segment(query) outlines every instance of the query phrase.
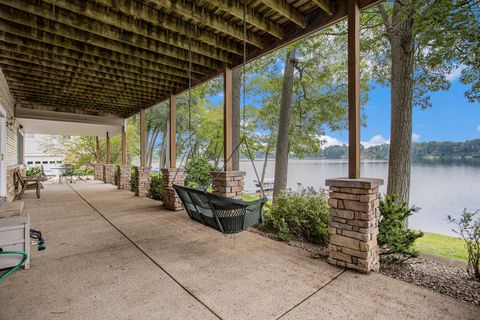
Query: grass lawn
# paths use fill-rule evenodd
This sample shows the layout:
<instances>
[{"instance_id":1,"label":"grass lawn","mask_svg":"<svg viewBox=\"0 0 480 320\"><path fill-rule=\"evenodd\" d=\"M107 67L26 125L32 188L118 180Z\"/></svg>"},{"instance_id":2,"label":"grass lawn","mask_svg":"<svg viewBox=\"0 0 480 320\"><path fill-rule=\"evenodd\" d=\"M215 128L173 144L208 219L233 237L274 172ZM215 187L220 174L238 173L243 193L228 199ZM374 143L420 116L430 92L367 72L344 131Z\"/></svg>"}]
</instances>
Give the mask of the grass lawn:
<instances>
[{"instance_id":1,"label":"grass lawn","mask_svg":"<svg viewBox=\"0 0 480 320\"><path fill-rule=\"evenodd\" d=\"M465 247L463 239L438 234L425 232L423 237L417 239L415 245L417 249L421 252L444 257L461 261L467 261L467 251Z\"/></svg>"}]
</instances>

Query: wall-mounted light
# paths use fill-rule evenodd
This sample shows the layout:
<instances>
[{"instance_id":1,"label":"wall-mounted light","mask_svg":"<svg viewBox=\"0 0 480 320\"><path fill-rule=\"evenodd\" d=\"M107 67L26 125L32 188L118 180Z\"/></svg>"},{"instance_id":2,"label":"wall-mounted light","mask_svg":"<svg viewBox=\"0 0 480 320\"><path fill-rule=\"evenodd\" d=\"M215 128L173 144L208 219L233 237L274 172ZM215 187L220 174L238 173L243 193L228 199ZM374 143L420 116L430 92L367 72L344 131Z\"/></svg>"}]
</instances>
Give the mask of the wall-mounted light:
<instances>
[{"instance_id":1,"label":"wall-mounted light","mask_svg":"<svg viewBox=\"0 0 480 320\"><path fill-rule=\"evenodd\" d=\"M8 117L6 124L7 122L7 127L11 130L13 130L15 125L17 122L17 121L14 117L10 117L9 119Z\"/></svg>"}]
</instances>

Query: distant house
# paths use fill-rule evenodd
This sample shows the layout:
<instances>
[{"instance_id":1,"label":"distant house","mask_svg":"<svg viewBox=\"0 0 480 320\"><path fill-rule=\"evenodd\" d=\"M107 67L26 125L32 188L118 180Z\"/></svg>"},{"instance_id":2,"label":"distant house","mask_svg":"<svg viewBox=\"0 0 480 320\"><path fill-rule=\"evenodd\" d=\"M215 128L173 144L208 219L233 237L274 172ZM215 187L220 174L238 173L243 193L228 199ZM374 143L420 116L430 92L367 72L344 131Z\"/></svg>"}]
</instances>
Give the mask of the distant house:
<instances>
[{"instance_id":1,"label":"distant house","mask_svg":"<svg viewBox=\"0 0 480 320\"><path fill-rule=\"evenodd\" d=\"M34 166L43 166L46 173L53 173L58 166L63 164L65 160L65 155L63 154L47 153L42 150L41 146L44 139L49 139L50 135L25 133L24 138L24 161L27 167Z\"/></svg>"}]
</instances>

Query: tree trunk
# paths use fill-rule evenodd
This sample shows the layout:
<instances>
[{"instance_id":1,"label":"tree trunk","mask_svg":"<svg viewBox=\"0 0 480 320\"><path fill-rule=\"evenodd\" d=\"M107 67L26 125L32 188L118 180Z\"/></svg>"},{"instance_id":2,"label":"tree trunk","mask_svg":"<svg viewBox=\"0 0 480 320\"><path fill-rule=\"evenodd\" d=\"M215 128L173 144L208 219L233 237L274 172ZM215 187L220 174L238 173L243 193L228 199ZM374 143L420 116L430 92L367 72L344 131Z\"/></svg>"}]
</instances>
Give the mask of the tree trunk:
<instances>
[{"instance_id":1,"label":"tree trunk","mask_svg":"<svg viewBox=\"0 0 480 320\"><path fill-rule=\"evenodd\" d=\"M412 120L413 81L414 49L413 11L406 6L396 1L393 9L391 26L387 27L387 32L390 42L392 55L391 76L391 124L388 181L387 193L396 195L398 200L408 202L409 196L411 165Z\"/></svg>"},{"instance_id":2,"label":"tree trunk","mask_svg":"<svg viewBox=\"0 0 480 320\"><path fill-rule=\"evenodd\" d=\"M274 186L273 198L275 199L279 194L286 190L287 184L288 163L289 143L288 138L291 115L290 111L291 107L293 87L293 78L295 62L295 49L291 49L287 54L285 65L282 91L280 107L279 120L276 149L275 165Z\"/></svg>"},{"instance_id":3,"label":"tree trunk","mask_svg":"<svg viewBox=\"0 0 480 320\"><path fill-rule=\"evenodd\" d=\"M260 182L262 186L265 180L266 170L268 162L269 153L271 148L272 143L273 133L270 133L265 151L264 161L263 164L262 169L261 180Z\"/></svg>"},{"instance_id":4,"label":"tree trunk","mask_svg":"<svg viewBox=\"0 0 480 320\"><path fill-rule=\"evenodd\" d=\"M157 137L158 139L159 132L156 128L152 134L152 140L149 147L148 154L148 165L146 166L151 167L152 165L153 156L154 148L156 143Z\"/></svg>"},{"instance_id":5,"label":"tree trunk","mask_svg":"<svg viewBox=\"0 0 480 320\"><path fill-rule=\"evenodd\" d=\"M241 120L240 111L240 101L241 93L240 95L241 88L242 72L242 68L238 68L233 70L233 78L232 89L233 93L232 98L233 98L232 111L232 140L233 148L238 150L232 155L232 171L239 171L240 152L240 148L236 148L240 142L240 118Z\"/></svg>"}]
</instances>

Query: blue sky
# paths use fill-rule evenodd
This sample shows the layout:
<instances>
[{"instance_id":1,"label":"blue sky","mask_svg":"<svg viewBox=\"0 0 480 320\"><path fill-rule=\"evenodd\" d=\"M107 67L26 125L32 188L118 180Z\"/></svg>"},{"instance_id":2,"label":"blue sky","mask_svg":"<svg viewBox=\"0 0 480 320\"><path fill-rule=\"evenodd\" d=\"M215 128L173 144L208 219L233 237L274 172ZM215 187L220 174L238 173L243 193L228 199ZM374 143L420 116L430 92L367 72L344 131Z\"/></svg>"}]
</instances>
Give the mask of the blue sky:
<instances>
[{"instance_id":1,"label":"blue sky","mask_svg":"<svg viewBox=\"0 0 480 320\"><path fill-rule=\"evenodd\" d=\"M459 81L460 73L452 74L450 78L452 82L451 88L447 91L431 92L432 107L424 110L415 107L413 115L413 140L417 142L440 141L462 141L480 138L480 103L469 103L463 94L468 88ZM369 100L364 109L367 127L361 127L361 140L365 147L388 142L390 134L390 88L377 85L369 92ZM333 132L327 129L326 134L327 145L347 143L349 134L346 130ZM223 104L223 94L210 98L210 104ZM247 103L255 103L255 99L248 97Z\"/></svg>"},{"instance_id":2,"label":"blue sky","mask_svg":"<svg viewBox=\"0 0 480 320\"><path fill-rule=\"evenodd\" d=\"M417 108L414 109L413 118L413 136L414 140L419 142L438 141L461 141L480 138L480 103L469 103L463 94L468 88L459 82L459 78L453 78L451 88L447 91L431 92L431 97L432 107L424 110ZM390 134L390 87L375 86L377 87L369 92L369 101L365 107L365 113L367 117L367 128L361 128L361 140L368 143L377 144L383 141L388 141ZM348 136L346 131L338 132L327 131L327 135L342 142L347 142Z\"/></svg>"}]
</instances>

